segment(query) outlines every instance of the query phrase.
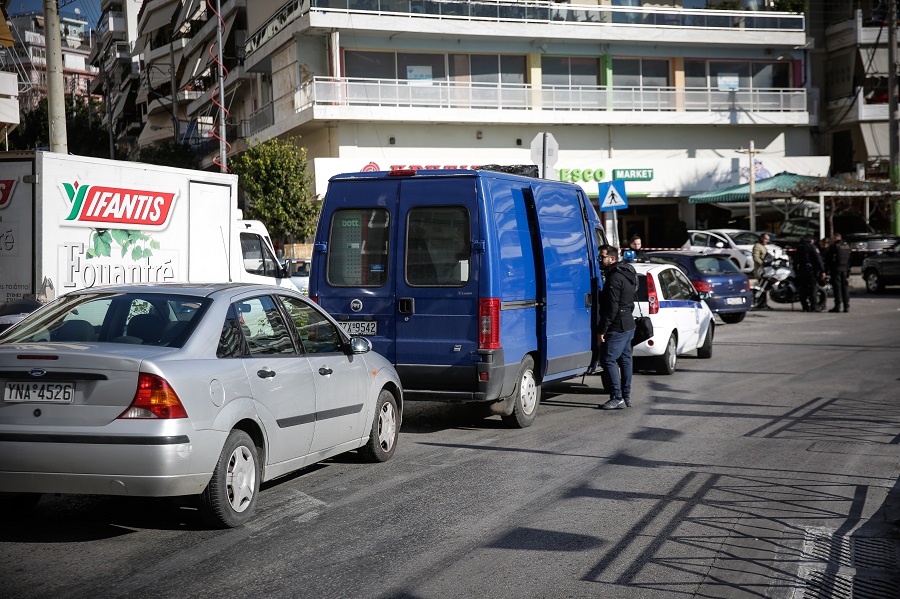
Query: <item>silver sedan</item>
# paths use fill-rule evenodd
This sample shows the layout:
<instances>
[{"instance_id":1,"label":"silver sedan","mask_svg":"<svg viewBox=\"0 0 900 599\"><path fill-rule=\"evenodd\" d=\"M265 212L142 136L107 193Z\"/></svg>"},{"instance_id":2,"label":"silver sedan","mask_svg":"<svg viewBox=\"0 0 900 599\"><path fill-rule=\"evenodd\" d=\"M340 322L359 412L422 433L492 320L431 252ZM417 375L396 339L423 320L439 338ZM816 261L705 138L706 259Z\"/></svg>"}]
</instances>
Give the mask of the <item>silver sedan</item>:
<instances>
[{"instance_id":1,"label":"silver sedan","mask_svg":"<svg viewBox=\"0 0 900 599\"><path fill-rule=\"evenodd\" d=\"M0 501L8 506L29 507L44 493L152 496L198 495L201 514L211 526L234 527L247 522L255 508L261 483L343 452L359 449L364 459L374 462L387 461L396 448L402 413L402 391L398 375L388 361L372 350L368 339L348 336L335 320L301 294L278 287L242 284L168 285L113 286L73 292L36 311L0 336Z\"/></svg>"}]
</instances>

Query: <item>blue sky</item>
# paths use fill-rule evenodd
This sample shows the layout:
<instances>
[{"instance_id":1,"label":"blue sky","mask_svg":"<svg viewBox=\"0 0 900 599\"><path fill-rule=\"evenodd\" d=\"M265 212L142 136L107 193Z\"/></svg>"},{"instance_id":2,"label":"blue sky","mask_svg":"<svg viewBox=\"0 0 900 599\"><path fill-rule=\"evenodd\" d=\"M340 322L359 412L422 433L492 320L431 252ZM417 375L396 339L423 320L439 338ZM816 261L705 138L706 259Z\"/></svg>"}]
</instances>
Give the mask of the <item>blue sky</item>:
<instances>
[{"instance_id":1,"label":"blue sky","mask_svg":"<svg viewBox=\"0 0 900 599\"><path fill-rule=\"evenodd\" d=\"M97 21L100 17L99 0L59 0L60 10L63 14L71 16L76 7L82 12L80 16L86 20L92 27L96 26ZM42 0L12 0L9 5L8 9L11 14L17 14L34 11L43 12L43 4Z\"/></svg>"}]
</instances>

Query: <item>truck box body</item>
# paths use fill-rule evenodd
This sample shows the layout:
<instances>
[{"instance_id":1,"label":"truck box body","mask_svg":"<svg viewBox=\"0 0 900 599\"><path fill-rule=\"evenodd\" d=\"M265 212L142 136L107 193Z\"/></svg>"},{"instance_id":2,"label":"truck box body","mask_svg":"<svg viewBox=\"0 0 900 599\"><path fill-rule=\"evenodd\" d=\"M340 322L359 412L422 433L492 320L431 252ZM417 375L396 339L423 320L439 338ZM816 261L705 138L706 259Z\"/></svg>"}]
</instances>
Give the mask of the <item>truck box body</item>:
<instances>
[{"instance_id":1,"label":"truck box body","mask_svg":"<svg viewBox=\"0 0 900 599\"><path fill-rule=\"evenodd\" d=\"M241 221L237 203L237 177L232 175L44 152L0 154L0 303L33 295L43 302L73 290L105 284L177 281L206 282L236 280L290 285L275 258L265 226L253 221Z\"/></svg>"},{"instance_id":2,"label":"truck box body","mask_svg":"<svg viewBox=\"0 0 900 599\"><path fill-rule=\"evenodd\" d=\"M578 376L592 369L596 350L596 296L600 281L598 246L606 241L599 218L582 190L574 185L488 171L439 170L413 173L355 173L335 176L330 180L315 240L310 294L351 333L368 335L376 350L394 363L409 397L435 400L496 402L514 395L525 356L531 357L539 381L546 382Z\"/></svg>"}]
</instances>

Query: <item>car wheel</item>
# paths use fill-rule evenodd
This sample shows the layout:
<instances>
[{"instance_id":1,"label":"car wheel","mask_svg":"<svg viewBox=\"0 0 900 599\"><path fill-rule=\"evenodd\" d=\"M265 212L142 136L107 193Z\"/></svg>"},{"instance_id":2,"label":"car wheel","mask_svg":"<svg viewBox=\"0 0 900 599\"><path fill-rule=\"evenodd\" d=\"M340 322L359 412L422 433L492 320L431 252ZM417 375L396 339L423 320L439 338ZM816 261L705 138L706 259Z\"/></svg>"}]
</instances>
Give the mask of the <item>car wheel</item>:
<instances>
[{"instance_id":1,"label":"car wheel","mask_svg":"<svg viewBox=\"0 0 900 599\"><path fill-rule=\"evenodd\" d=\"M400 421L396 400L391 392L386 389L382 389L378 397L376 408L376 412L367 444L360 450L365 461L373 463L384 462L391 458L396 448L399 433Z\"/></svg>"},{"instance_id":2,"label":"car wheel","mask_svg":"<svg viewBox=\"0 0 900 599\"><path fill-rule=\"evenodd\" d=\"M868 270L864 275L867 293L878 293L882 291L884 286L878 272L874 270Z\"/></svg>"},{"instance_id":3,"label":"car wheel","mask_svg":"<svg viewBox=\"0 0 900 599\"><path fill-rule=\"evenodd\" d=\"M209 484L201 496L201 515L209 525L222 528L237 527L246 523L254 512L260 483L260 473L258 453L256 445L247 433L241 430L232 430L227 438Z\"/></svg>"},{"instance_id":4,"label":"car wheel","mask_svg":"<svg viewBox=\"0 0 900 599\"><path fill-rule=\"evenodd\" d=\"M702 345L698 349L698 357L704 359L708 359L712 357L714 332L715 326L713 322L710 322L707 332ZM742 317L744 313L740 313Z\"/></svg>"},{"instance_id":5,"label":"car wheel","mask_svg":"<svg viewBox=\"0 0 900 599\"><path fill-rule=\"evenodd\" d=\"M735 324L741 322L746 317L746 312L736 312L734 313L729 313L719 314L722 321L728 324Z\"/></svg>"},{"instance_id":6,"label":"car wheel","mask_svg":"<svg viewBox=\"0 0 900 599\"><path fill-rule=\"evenodd\" d=\"M534 421L540 401L540 395L541 389L536 380L533 359L529 356L525 356L522 361L518 377L518 381L512 414L503 417L504 422L511 426L519 428L525 428L531 425Z\"/></svg>"},{"instance_id":7,"label":"car wheel","mask_svg":"<svg viewBox=\"0 0 900 599\"><path fill-rule=\"evenodd\" d=\"M655 357L655 368L658 374L663 374L670 375L675 372L677 364L677 341L675 333L672 333L668 341L663 355Z\"/></svg>"},{"instance_id":8,"label":"car wheel","mask_svg":"<svg viewBox=\"0 0 900 599\"><path fill-rule=\"evenodd\" d=\"M7 518L14 518L33 509L39 501L42 495L41 493L0 493L0 510L6 514Z\"/></svg>"}]
</instances>

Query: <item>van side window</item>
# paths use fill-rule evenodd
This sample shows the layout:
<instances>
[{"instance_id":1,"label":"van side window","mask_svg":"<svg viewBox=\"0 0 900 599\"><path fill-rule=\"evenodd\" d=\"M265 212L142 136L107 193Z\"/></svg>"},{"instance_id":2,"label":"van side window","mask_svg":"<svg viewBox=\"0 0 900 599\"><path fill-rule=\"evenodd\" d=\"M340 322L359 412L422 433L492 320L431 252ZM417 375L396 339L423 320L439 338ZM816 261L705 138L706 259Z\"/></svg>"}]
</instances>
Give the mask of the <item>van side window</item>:
<instances>
[{"instance_id":1,"label":"van side window","mask_svg":"<svg viewBox=\"0 0 900 599\"><path fill-rule=\"evenodd\" d=\"M247 272L254 274L272 277L277 277L279 270L277 261L259 235L251 233L241 233L240 238L244 267Z\"/></svg>"},{"instance_id":2,"label":"van side window","mask_svg":"<svg viewBox=\"0 0 900 599\"><path fill-rule=\"evenodd\" d=\"M349 209L339 210L333 213L327 253L326 275L329 284L336 287L383 287L387 281L388 271L390 228L390 214L386 209Z\"/></svg>"},{"instance_id":3,"label":"van side window","mask_svg":"<svg viewBox=\"0 0 900 599\"><path fill-rule=\"evenodd\" d=\"M407 222L405 273L407 283L411 286L429 286L452 287L463 286L468 283L470 276L470 260L471 256L469 214L464 206L450 206L448 207L424 207L414 208L409 211Z\"/></svg>"}]
</instances>

